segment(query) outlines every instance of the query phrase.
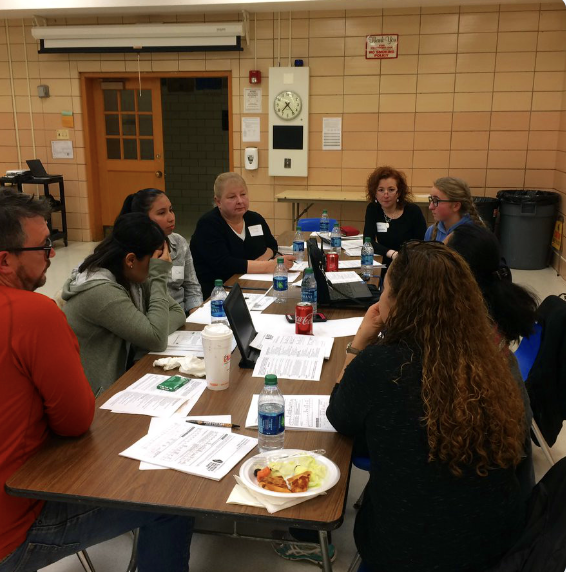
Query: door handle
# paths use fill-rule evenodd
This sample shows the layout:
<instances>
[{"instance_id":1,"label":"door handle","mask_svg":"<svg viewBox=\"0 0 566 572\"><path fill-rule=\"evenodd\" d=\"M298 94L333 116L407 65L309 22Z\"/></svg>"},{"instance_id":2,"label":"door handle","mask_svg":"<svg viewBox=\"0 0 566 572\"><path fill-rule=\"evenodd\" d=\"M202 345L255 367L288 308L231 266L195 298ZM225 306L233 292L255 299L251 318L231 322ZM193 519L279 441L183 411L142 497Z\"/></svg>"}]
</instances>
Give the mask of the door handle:
<instances>
[{"instance_id":1,"label":"door handle","mask_svg":"<svg viewBox=\"0 0 566 572\"><path fill-rule=\"evenodd\" d=\"M163 172L159 170L155 172L155 176L158 178L162 178L163 176Z\"/></svg>"}]
</instances>

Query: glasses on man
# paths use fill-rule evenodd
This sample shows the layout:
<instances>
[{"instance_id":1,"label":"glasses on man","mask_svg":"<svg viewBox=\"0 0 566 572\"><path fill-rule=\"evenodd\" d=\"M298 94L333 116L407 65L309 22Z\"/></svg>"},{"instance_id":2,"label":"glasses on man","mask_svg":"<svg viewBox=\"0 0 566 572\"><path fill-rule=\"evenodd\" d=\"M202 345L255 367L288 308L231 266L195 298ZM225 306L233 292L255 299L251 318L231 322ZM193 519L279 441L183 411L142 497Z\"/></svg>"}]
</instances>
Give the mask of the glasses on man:
<instances>
[{"instance_id":1,"label":"glasses on man","mask_svg":"<svg viewBox=\"0 0 566 572\"><path fill-rule=\"evenodd\" d=\"M386 188L381 187L377 188L377 193L382 194L383 194L386 192L389 194L393 194L397 193L397 188L392 187Z\"/></svg>"},{"instance_id":2,"label":"glasses on man","mask_svg":"<svg viewBox=\"0 0 566 572\"><path fill-rule=\"evenodd\" d=\"M50 253L53 248L53 244L51 239L47 238L43 246L31 247L23 247L10 249L8 250L12 252L35 251L44 251L46 258L49 258Z\"/></svg>"},{"instance_id":3,"label":"glasses on man","mask_svg":"<svg viewBox=\"0 0 566 572\"><path fill-rule=\"evenodd\" d=\"M433 204L434 207L438 207L439 203L446 203L455 202L449 199L439 199L438 197L434 196L428 196L428 200L429 204Z\"/></svg>"}]
</instances>

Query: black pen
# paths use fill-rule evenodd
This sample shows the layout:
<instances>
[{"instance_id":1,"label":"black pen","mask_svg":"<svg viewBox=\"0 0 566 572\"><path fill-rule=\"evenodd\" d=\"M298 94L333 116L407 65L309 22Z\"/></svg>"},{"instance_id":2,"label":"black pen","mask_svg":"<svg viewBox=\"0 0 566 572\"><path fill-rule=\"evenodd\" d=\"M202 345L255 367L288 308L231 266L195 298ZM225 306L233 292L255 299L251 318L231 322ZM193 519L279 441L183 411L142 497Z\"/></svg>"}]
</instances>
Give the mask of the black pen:
<instances>
[{"instance_id":1,"label":"black pen","mask_svg":"<svg viewBox=\"0 0 566 572\"><path fill-rule=\"evenodd\" d=\"M239 425L228 423L224 423L208 421L198 420L188 420L185 422L203 426L222 427L226 428L239 429L240 427Z\"/></svg>"}]
</instances>

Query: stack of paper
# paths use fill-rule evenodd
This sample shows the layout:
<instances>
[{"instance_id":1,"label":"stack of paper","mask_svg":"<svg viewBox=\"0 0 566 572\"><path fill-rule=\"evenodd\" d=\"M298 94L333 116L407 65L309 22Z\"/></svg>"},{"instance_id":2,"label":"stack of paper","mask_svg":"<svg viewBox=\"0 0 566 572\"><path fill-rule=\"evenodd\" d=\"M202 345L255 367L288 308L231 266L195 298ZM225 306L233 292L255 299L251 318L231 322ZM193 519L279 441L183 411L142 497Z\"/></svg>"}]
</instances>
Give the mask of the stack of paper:
<instances>
[{"instance_id":1,"label":"stack of paper","mask_svg":"<svg viewBox=\"0 0 566 572\"><path fill-rule=\"evenodd\" d=\"M241 275L239 280L252 280L257 281L268 282L273 283L273 274L256 274L246 273L248 274ZM292 272L288 274L288 282L289 284L295 281L299 276L299 272ZM241 288L245 290L245 286Z\"/></svg>"},{"instance_id":2,"label":"stack of paper","mask_svg":"<svg viewBox=\"0 0 566 572\"><path fill-rule=\"evenodd\" d=\"M202 331L176 331L168 336L167 348L163 352L150 351L149 353L153 355L190 356L204 357L204 353L202 343ZM237 343L233 337L231 351L234 351Z\"/></svg>"},{"instance_id":3,"label":"stack of paper","mask_svg":"<svg viewBox=\"0 0 566 572\"><path fill-rule=\"evenodd\" d=\"M99 408L110 410L115 413L124 413L148 415L154 417L170 417L182 406L185 414L189 412L206 388L206 380L192 379L178 390L173 392L157 389L158 385L170 377L166 375L146 374L127 389L116 394Z\"/></svg>"},{"instance_id":4,"label":"stack of paper","mask_svg":"<svg viewBox=\"0 0 566 572\"><path fill-rule=\"evenodd\" d=\"M257 439L233 433L228 434L210 427L206 427L192 424L179 420L165 427L157 433L148 434L120 454L122 456L215 480L220 480L257 445Z\"/></svg>"},{"instance_id":5,"label":"stack of paper","mask_svg":"<svg viewBox=\"0 0 566 572\"><path fill-rule=\"evenodd\" d=\"M361 268L361 258L356 260L340 260L338 264L338 269ZM385 268L386 265L379 263L374 260L373 265L375 267Z\"/></svg>"},{"instance_id":6,"label":"stack of paper","mask_svg":"<svg viewBox=\"0 0 566 572\"><path fill-rule=\"evenodd\" d=\"M275 344L282 343L290 343L290 338L298 338L294 342L302 346L305 337L304 335L290 334L274 334L267 332L258 332L257 336L249 344L254 348L261 350L263 345L264 340L268 340ZM317 336L317 342L324 344L324 358L329 359L335 338L323 336Z\"/></svg>"},{"instance_id":7,"label":"stack of paper","mask_svg":"<svg viewBox=\"0 0 566 572\"><path fill-rule=\"evenodd\" d=\"M327 279L333 284L347 283L358 282L363 282L362 278L355 272L351 271L346 271L344 272L327 272L326 275Z\"/></svg>"},{"instance_id":8,"label":"stack of paper","mask_svg":"<svg viewBox=\"0 0 566 572\"><path fill-rule=\"evenodd\" d=\"M326 411L328 407L330 396L320 395L285 395L285 428L291 430L308 430L326 432L335 432L335 430L326 417ZM253 394L251 404L247 416L245 424L246 428L257 428L258 424L258 394Z\"/></svg>"},{"instance_id":9,"label":"stack of paper","mask_svg":"<svg viewBox=\"0 0 566 572\"><path fill-rule=\"evenodd\" d=\"M265 295L270 291L268 289L265 294L253 294L244 292L243 296L250 311L263 311L274 301L274 297ZM186 322L206 325L211 323L211 302L208 301L187 317Z\"/></svg>"}]
</instances>

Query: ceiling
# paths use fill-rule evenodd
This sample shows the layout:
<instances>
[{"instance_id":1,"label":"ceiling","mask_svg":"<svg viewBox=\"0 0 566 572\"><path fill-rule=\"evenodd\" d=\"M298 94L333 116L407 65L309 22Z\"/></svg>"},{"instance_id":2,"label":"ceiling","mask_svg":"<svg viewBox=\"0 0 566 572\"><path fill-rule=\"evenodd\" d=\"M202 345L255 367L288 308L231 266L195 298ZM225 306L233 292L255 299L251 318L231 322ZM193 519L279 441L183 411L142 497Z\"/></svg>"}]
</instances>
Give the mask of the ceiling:
<instances>
[{"instance_id":1,"label":"ceiling","mask_svg":"<svg viewBox=\"0 0 566 572\"><path fill-rule=\"evenodd\" d=\"M61 17L98 16L144 14L178 14L194 12L235 12L246 10L251 13L261 12L362 9L447 6L464 5L469 6L491 4L490 0L248 0L244 1L238 0L89 0L85 1L69 0L0 0L0 18L27 18L38 16L54 18ZM534 5L529 0L498 0L498 4L525 4ZM546 0L543 4L554 4L558 7L563 5L566 0Z\"/></svg>"}]
</instances>

